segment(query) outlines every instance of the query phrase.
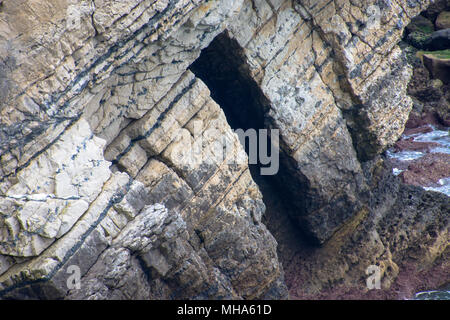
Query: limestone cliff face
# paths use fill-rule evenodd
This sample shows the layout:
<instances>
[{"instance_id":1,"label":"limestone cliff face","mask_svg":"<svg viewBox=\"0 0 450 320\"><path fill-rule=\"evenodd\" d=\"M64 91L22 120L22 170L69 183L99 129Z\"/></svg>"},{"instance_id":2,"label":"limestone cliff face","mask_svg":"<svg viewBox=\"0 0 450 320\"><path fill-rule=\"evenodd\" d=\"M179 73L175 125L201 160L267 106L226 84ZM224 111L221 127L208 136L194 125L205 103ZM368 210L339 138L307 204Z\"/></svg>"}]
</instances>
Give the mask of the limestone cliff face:
<instances>
[{"instance_id":1,"label":"limestone cliff face","mask_svg":"<svg viewBox=\"0 0 450 320\"><path fill-rule=\"evenodd\" d=\"M0 297L77 298L287 298L288 294L280 258L275 237L284 228L298 227L313 245L301 274L305 292L297 292L296 296L315 295L332 282L363 287L364 269L371 264L383 264L387 288L394 282L407 252L416 252L418 257L409 265L429 267L447 249L449 200L445 196L397 185L378 156L401 135L411 107L406 90L411 71L397 44L408 21L428 6L429 0L363 1L201 0L27 0L3 0L0 9ZM232 129L234 121L243 127L280 129L280 172L269 182L282 193L279 211L265 210L270 196L263 195L246 161L232 162L227 160L248 157ZM74 265L81 267L81 288L69 290L67 267ZM187 149L186 142L198 150L199 161L179 162L178 151ZM225 160L210 159L217 138L228 143ZM395 215L405 209L405 220ZM415 203L404 204L405 196ZM251 99L239 101L246 93ZM334 271L324 261L335 264Z\"/></svg>"}]
</instances>

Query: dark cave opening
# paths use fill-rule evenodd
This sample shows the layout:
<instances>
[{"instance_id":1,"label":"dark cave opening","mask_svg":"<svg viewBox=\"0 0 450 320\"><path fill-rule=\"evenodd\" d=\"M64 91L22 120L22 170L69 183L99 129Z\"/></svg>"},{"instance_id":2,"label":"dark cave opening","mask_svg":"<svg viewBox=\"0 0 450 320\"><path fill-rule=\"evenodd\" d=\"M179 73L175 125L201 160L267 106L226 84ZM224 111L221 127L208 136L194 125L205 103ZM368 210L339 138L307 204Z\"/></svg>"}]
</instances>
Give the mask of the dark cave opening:
<instances>
[{"instance_id":1,"label":"dark cave opening","mask_svg":"<svg viewBox=\"0 0 450 320\"><path fill-rule=\"evenodd\" d=\"M257 129L264 129L264 116L270 107L270 103L264 95L258 85L250 76L243 50L236 40L229 37L226 30L215 38L208 47L203 50L199 58L190 66L190 70L206 84L211 92L211 96L221 107L224 111L228 122L233 129L241 128L246 130L250 128Z\"/></svg>"},{"instance_id":2,"label":"dark cave opening","mask_svg":"<svg viewBox=\"0 0 450 320\"><path fill-rule=\"evenodd\" d=\"M244 54L242 49L235 39L230 38L226 31L217 36L208 47L203 50L199 58L190 66L190 70L207 85L211 92L211 96L223 110L230 126L233 130L240 129L246 130L251 129L257 130L266 128L264 121L264 115L270 109L270 104L268 100L264 95L256 82L250 77L248 68ZM256 183L262 178L259 172L260 164L248 164L252 175ZM249 151L248 142L245 145L247 155ZM268 137L268 143L270 143L270 138Z\"/></svg>"},{"instance_id":3,"label":"dark cave opening","mask_svg":"<svg viewBox=\"0 0 450 320\"><path fill-rule=\"evenodd\" d=\"M266 115L270 108L270 102L266 97L259 86L252 77L242 47L224 31L215 38L208 47L203 50L199 58L190 66L190 70L207 85L211 92L211 96L223 110L229 124L233 130L240 129L246 130L251 129L268 129L267 143L271 143L270 139L271 125L268 121ZM280 136L279 169L275 175L261 175L261 163L249 164L250 171L253 179L258 185L267 209L263 221L278 241L280 253L292 250L282 247L302 244L309 246L315 243L314 239L309 236L306 230L302 230L300 223L291 217L301 215L308 201L307 186L298 175L294 161L283 152L282 140ZM244 145L248 155L248 142ZM288 235L289 240L282 239ZM296 190L294 195L291 190Z\"/></svg>"}]
</instances>

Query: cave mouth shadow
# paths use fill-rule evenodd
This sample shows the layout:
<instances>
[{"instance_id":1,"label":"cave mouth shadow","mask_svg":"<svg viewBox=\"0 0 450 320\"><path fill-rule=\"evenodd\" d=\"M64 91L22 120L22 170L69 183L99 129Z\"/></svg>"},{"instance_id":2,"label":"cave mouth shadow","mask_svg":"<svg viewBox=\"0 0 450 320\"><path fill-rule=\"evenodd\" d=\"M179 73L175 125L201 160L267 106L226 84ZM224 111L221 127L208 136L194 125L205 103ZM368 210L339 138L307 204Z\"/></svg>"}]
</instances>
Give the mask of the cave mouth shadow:
<instances>
[{"instance_id":1,"label":"cave mouth shadow","mask_svg":"<svg viewBox=\"0 0 450 320\"><path fill-rule=\"evenodd\" d=\"M249 68L242 48L236 40L231 38L226 30L220 34L216 36L209 46L202 50L200 57L189 67L191 71L207 85L211 92L211 96L219 105L223 110L230 126L234 129L241 128L245 130L252 128L257 130L265 128L264 120L265 114L270 109L270 103L261 90L258 85L251 77Z\"/></svg>"},{"instance_id":2,"label":"cave mouth shadow","mask_svg":"<svg viewBox=\"0 0 450 320\"><path fill-rule=\"evenodd\" d=\"M226 30L212 40L209 46L202 50L201 55L189 68L192 72L206 84L210 91L212 99L222 108L228 123L233 130L240 129L246 130L253 129L257 131L261 129L267 129L267 146L271 145L271 125L266 115L270 109L270 102L252 76L243 49L236 40L231 37ZM289 224L288 228L293 237L297 239L299 244L307 246L317 246L315 240L309 236L307 230L302 230L302 224L292 218L291 212L297 212L305 207L303 201L309 198L306 195L307 186L291 174L297 171L295 161L283 151L282 140L280 136L279 159L279 171L274 175L262 175L260 162L248 165L253 179L258 186L263 196L263 200L266 206L266 212L263 217L263 221L278 241L277 234L279 230L275 230L271 221L280 219ZM249 154L249 143L244 143L245 151ZM292 189L296 190L296 195L292 194Z\"/></svg>"}]
</instances>

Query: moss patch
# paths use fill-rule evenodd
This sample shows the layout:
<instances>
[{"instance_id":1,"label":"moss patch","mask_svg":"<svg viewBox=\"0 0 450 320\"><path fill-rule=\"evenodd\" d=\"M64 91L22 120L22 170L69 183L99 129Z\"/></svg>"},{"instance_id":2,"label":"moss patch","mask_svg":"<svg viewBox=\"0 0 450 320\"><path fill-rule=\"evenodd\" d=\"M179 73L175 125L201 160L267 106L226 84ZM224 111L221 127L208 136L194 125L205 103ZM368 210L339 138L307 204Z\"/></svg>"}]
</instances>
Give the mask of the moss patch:
<instances>
[{"instance_id":1,"label":"moss patch","mask_svg":"<svg viewBox=\"0 0 450 320\"><path fill-rule=\"evenodd\" d=\"M411 23L406 27L409 33L416 32L421 32L427 34L431 34L434 30L434 25L431 21L424 17L420 15L412 19Z\"/></svg>"},{"instance_id":2,"label":"moss patch","mask_svg":"<svg viewBox=\"0 0 450 320\"><path fill-rule=\"evenodd\" d=\"M424 54L429 54L435 56L436 58L443 59L450 59L450 49L445 49L447 50L433 51L418 51L416 55L421 59L422 59Z\"/></svg>"},{"instance_id":3,"label":"moss patch","mask_svg":"<svg viewBox=\"0 0 450 320\"><path fill-rule=\"evenodd\" d=\"M420 31L414 31L408 35L406 40L408 43L416 48L420 49L424 49L425 47L426 42L430 39L431 33L424 33Z\"/></svg>"},{"instance_id":4,"label":"moss patch","mask_svg":"<svg viewBox=\"0 0 450 320\"><path fill-rule=\"evenodd\" d=\"M418 25L418 31L419 31L425 34L430 34L434 32L434 30L433 26L424 25L420 25L419 27Z\"/></svg>"}]
</instances>

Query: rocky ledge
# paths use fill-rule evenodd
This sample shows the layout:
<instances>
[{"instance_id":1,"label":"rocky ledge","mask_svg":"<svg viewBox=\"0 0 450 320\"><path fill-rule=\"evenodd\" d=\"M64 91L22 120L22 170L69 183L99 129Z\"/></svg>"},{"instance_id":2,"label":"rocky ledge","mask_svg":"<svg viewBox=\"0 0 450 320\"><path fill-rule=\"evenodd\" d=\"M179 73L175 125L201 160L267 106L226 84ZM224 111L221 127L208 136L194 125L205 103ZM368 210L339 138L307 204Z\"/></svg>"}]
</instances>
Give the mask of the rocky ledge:
<instances>
[{"instance_id":1,"label":"rocky ledge","mask_svg":"<svg viewBox=\"0 0 450 320\"><path fill-rule=\"evenodd\" d=\"M171 299L398 298L410 297L417 289L436 288L449 282L449 196L402 183L382 155L401 136L413 104L407 90L412 69L399 45L405 26L431 4L431 0L362 1L256 0L80 0L2 0L0 12L0 298L77 299ZM235 129L256 129L268 135L280 154L276 175L261 175L261 167L249 162ZM381 284L378 290L366 286L369 268L376 266ZM217 157L217 142L227 144L226 152ZM280 132L276 142L271 132ZM190 161L180 161L188 152Z\"/></svg>"}]
</instances>

